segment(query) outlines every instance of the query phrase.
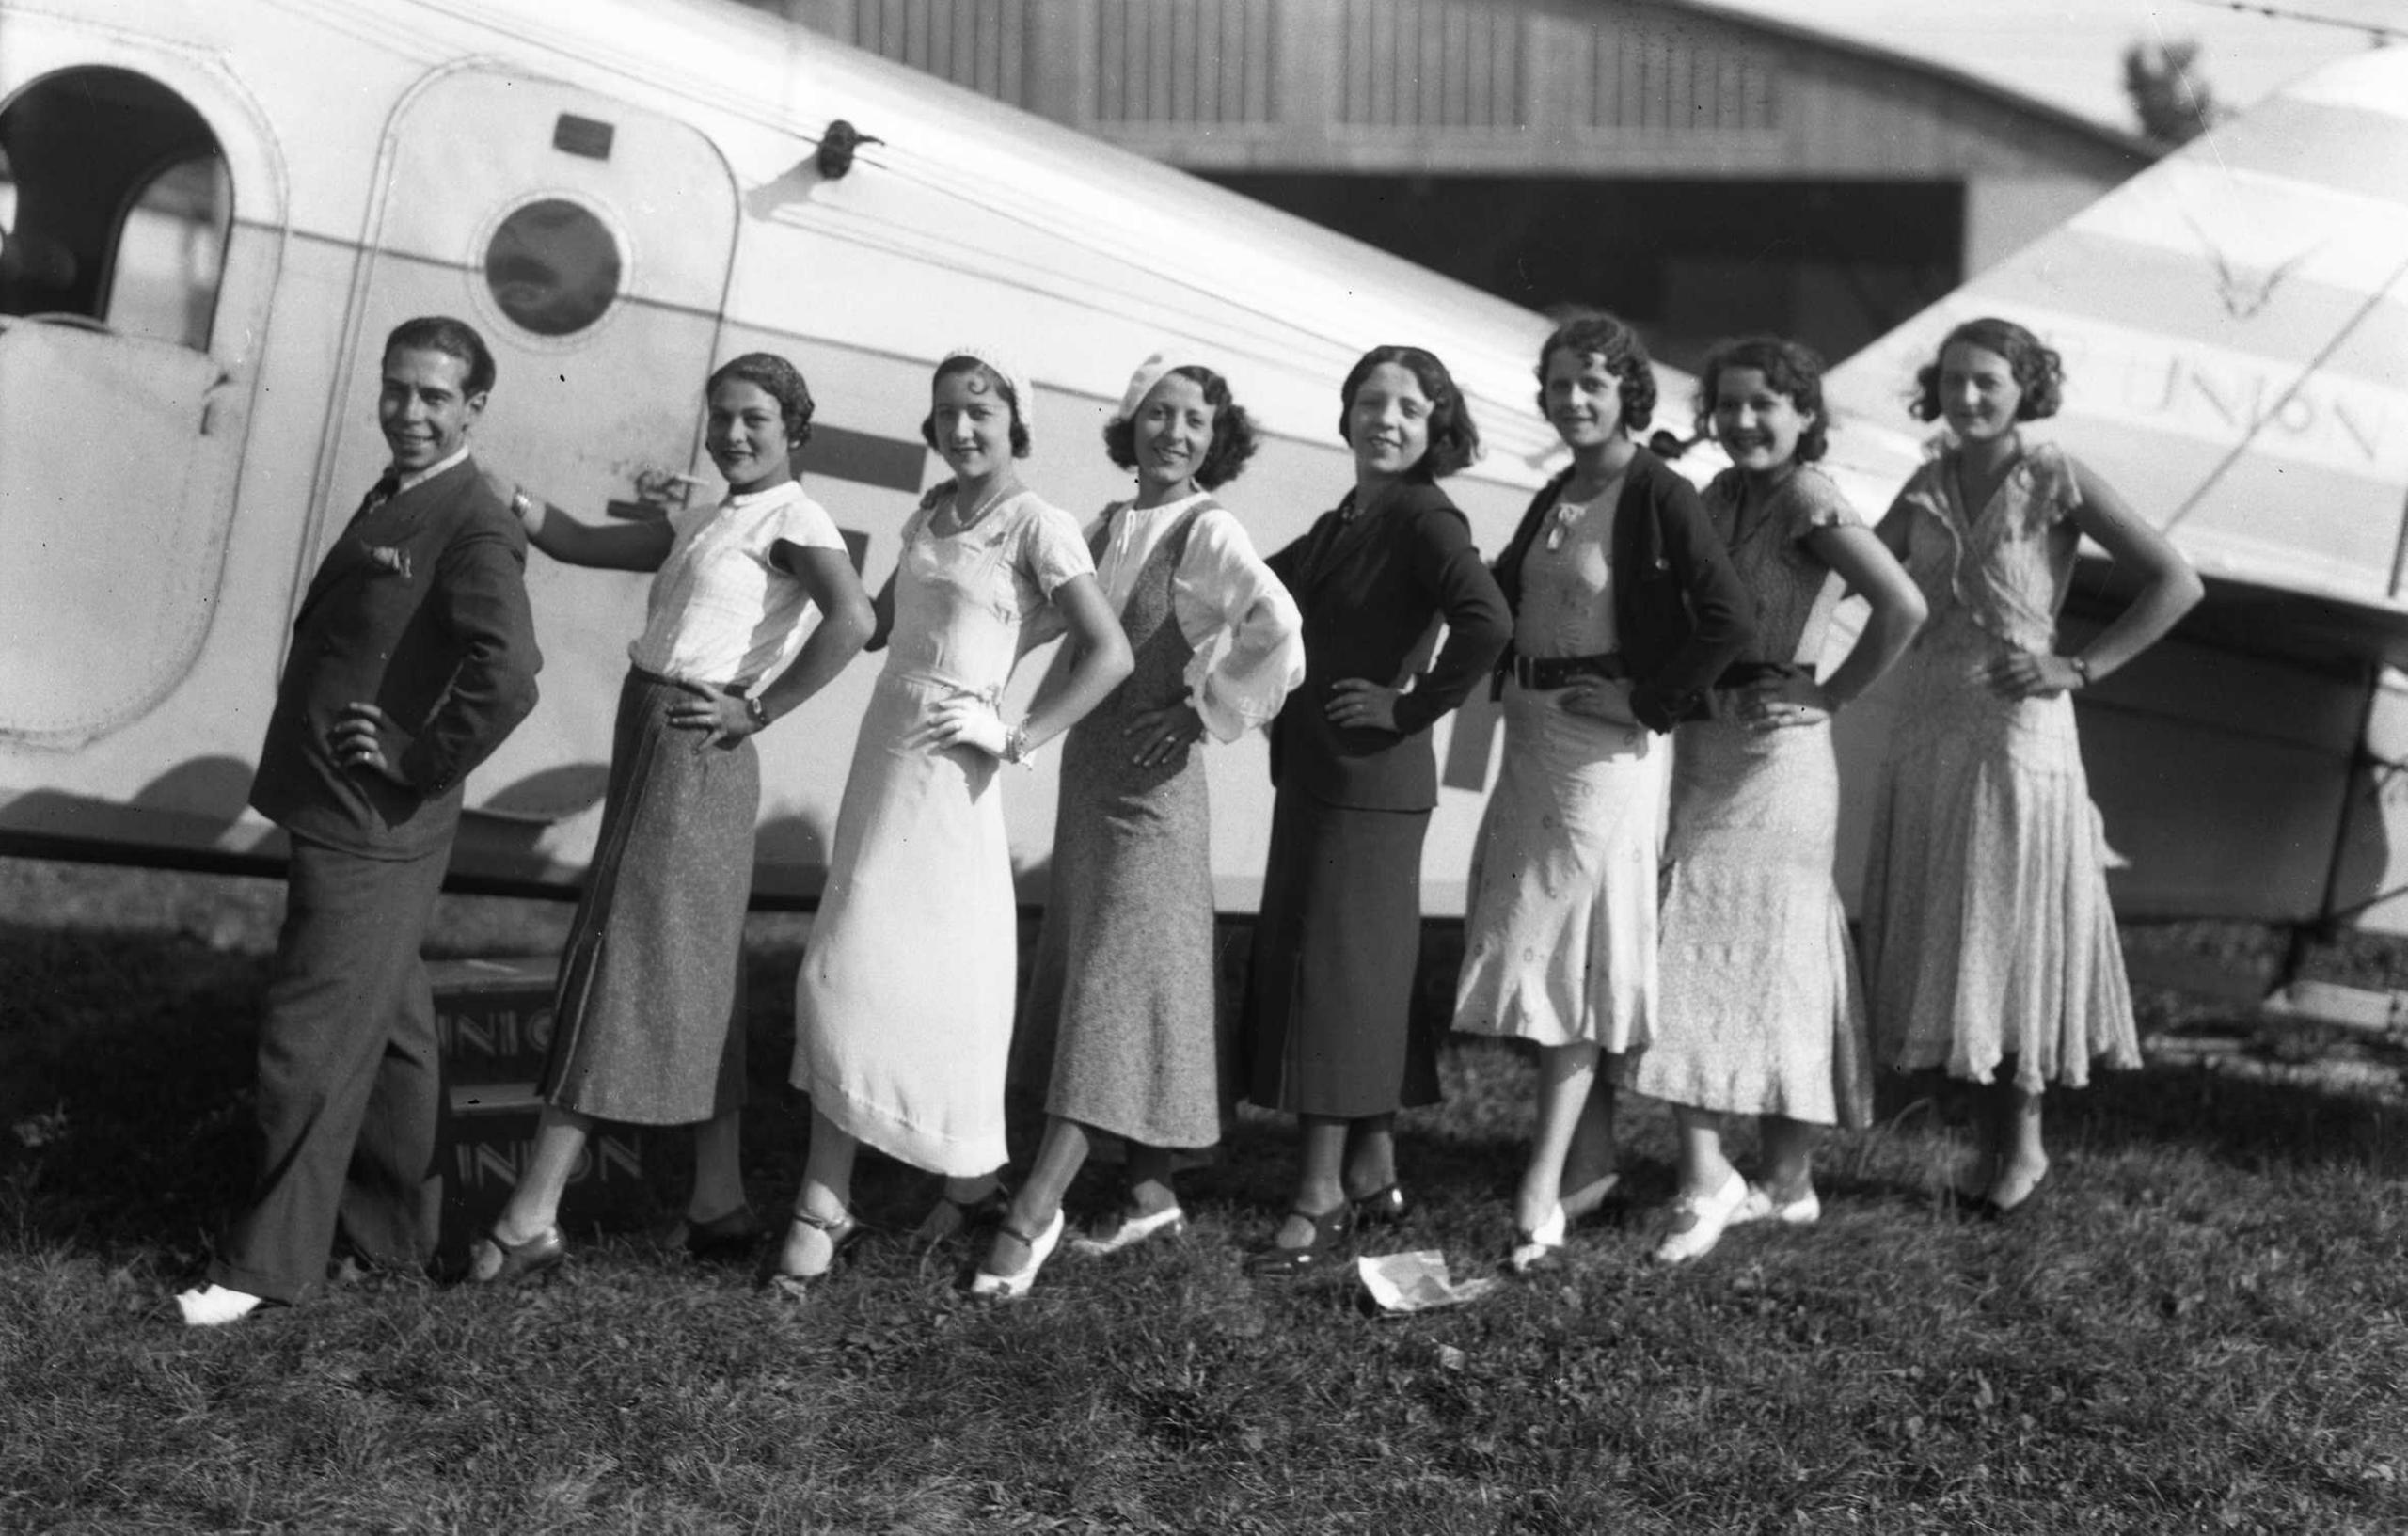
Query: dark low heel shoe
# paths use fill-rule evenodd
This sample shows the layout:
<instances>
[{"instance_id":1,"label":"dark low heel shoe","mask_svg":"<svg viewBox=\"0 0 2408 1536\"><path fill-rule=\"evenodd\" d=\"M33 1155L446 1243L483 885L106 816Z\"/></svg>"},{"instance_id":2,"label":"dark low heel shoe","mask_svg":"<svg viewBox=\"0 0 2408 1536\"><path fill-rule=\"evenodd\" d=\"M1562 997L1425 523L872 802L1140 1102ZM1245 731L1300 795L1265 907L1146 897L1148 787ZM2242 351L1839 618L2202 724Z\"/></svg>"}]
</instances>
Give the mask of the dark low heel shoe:
<instances>
[{"instance_id":1,"label":"dark low heel shoe","mask_svg":"<svg viewBox=\"0 0 2408 1536\"><path fill-rule=\"evenodd\" d=\"M1392 1182L1382 1189L1352 1201L1354 1221L1360 1226L1395 1226L1404 1221L1412 1212L1412 1204L1399 1183Z\"/></svg>"},{"instance_id":2,"label":"dark low heel shoe","mask_svg":"<svg viewBox=\"0 0 2408 1536\"><path fill-rule=\"evenodd\" d=\"M1247 1273L1267 1278L1307 1275L1327 1268L1337 1259L1353 1226L1354 1206L1342 1204L1327 1212L1317 1214L1297 1209L1292 1213L1311 1224L1313 1236L1306 1245L1291 1248L1273 1244L1256 1252L1247 1261Z\"/></svg>"},{"instance_id":3,"label":"dark low heel shoe","mask_svg":"<svg viewBox=\"0 0 2408 1536\"><path fill-rule=\"evenodd\" d=\"M500 1240L496 1229L490 1229L471 1246L467 1279L478 1285L509 1285L533 1279L558 1269L566 1260L567 1247L563 1234L556 1225L535 1238L515 1245Z\"/></svg>"},{"instance_id":4,"label":"dark low heel shoe","mask_svg":"<svg viewBox=\"0 0 2408 1536\"><path fill-rule=\"evenodd\" d=\"M753 1255L766 1235L766 1228L748 1204L704 1222L683 1217L671 1227L664 1241L664 1246L682 1249L692 1259L701 1262L740 1262Z\"/></svg>"}]
</instances>

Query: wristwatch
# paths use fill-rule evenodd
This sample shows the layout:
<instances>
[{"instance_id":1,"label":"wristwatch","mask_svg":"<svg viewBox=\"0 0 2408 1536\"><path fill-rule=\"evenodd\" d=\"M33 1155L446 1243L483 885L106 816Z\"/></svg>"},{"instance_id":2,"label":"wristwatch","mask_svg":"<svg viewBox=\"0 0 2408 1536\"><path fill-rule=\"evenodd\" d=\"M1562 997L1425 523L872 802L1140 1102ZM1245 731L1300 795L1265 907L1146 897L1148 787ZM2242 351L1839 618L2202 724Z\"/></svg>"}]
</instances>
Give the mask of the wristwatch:
<instances>
[{"instance_id":1,"label":"wristwatch","mask_svg":"<svg viewBox=\"0 0 2408 1536\"><path fill-rule=\"evenodd\" d=\"M2094 681L2090 666L2085 657L2080 655L2075 655L2067 657L2070 666L2080 679L2080 687L2088 688Z\"/></svg>"},{"instance_id":2,"label":"wristwatch","mask_svg":"<svg viewBox=\"0 0 2408 1536\"><path fill-rule=\"evenodd\" d=\"M761 698L757 696L748 696L743 700L744 712L756 731L766 730L769 726L771 720Z\"/></svg>"}]
</instances>

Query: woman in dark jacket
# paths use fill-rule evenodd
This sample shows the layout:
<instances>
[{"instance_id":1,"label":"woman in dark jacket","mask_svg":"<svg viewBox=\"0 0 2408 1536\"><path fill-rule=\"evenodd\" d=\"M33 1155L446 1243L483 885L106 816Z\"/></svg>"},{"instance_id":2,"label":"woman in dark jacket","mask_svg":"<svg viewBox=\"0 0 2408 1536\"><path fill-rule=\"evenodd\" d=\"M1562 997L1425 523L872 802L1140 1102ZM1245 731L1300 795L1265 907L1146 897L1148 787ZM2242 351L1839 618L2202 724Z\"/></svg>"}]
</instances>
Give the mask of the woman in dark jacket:
<instances>
[{"instance_id":1,"label":"woman in dark jacket","mask_svg":"<svg viewBox=\"0 0 2408 1536\"><path fill-rule=\"evenodd\" d=\"M1597 1081L1598 1060L1645 1044L1656 990L1657 861L1670 755L1659 736L1702 707L1704 692L1750 639L1751 603L1693 488L1630 436L1646 426L1656 394L1648 357L1635 332L1615 317L1591 313L1565 320L1542 346L1540 406L1572 451L1574 464L1539 492L1497 565L1497 580L1514 612L1513 644L1498 675L1507 730L1502 771L1475 844L1455 1027L1466 1033L1529 1039L1541 1047L1542 1081L1532 1155L1514 1199L1513 1269L1547 1262L1563 1244L1568 1222L1600 1206L1613 1185L1612 1085Z\"/></svg>"},{"instance_id":2,"label":"woman in dark jacket","mask_svg":"<svg viewBox=\"0 0 2408 1536\"><path fill-rule=\"evenodd\" d=\"M1339 429L1356 458L1356 487L1270 562L1303 611L1307 674L1274 723L1271 764L1277 793L1262 903L1257 926L1242 1037L1250 1101L1298 1115L1303 1128L1300 1176L1292 1211L1254 1267L1268 1274L1311 1270L1330 1258L1355 1217L1393 1221L1405 1208L1394 1169L1393 1116L1399 1108L1436 1102L1435 1041L1411 1030L1409 1003L1418 942L1421 848L1438 787L1431 726L1478 686L1511 634L1510 612L1473 545L1468 523L1434 482L1469 463L1478 451L1477 432L1461 394L1440 360L1418 347L1382 346L1363 356L1344 381ZM1427 673L1413 675L1427 637L1442 619L1449 638Z\"/></svg>"}]
</instances>

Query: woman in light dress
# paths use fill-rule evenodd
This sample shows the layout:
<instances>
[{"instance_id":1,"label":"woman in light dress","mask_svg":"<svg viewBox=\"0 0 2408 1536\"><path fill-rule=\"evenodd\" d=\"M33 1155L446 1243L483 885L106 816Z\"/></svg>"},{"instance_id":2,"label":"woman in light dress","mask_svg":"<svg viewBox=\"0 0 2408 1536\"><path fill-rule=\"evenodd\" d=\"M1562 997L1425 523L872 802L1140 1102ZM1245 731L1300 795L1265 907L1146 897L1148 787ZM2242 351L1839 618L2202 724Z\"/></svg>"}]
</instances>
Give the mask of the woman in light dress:
<instances>
[{"instance_id":1,"label":"woman in light dress","mask_svg":"<svg viewBox=\"0 0 2408 1536\"><path fill-rule=\"evenodd\" d=\"M1720 676L1706 715L1677 727L1660 913L1660 989L1655 1038L1634 1063L1627 1085L1673 1105L1680 1136L1680 1188L1657 1259L1683 1262L1710 1252L1728 1225L1766 1218L1801 1226L1820 1217L1810 1164L1816 1127L1869 1124L1871 1087L1861 990L1833 876L1840 788L1829 721L1894 663L1925 618L1925 604L1911 580L1819 468L1827 439L1819 356L1792 340L1761 336L1719 345L1702 368L1697 419L1733 460L1703 492L1706 510L1752 596L1755 640ZM1866 598L1870 614L1849 655L1827 678L1815 679L1835 608L1847 589ZM1757 1117L1762 1171L1753 1186L1727 1160L1721 1135L1728 1116Z\"/></svg>"},{"instance_id":2,"label":"woman in light dress","mask_svg":"<svg viewBox=\"0 0 2408 1536\"><path fill-rule=\"evenodd\" d=\"M1103 436L1111 461L1137 476L1133 499L1110 505L1086 534L1101 585L1131 645L1136 670L1065 736L1050 896L1013 1051L1014 1081L1043 1095L1047 1119L1038 1151L973 1289L983 1295L1018 1296L1033 1282L1066 1192L1099 1135L1118 1138L1127 1151L1125 1205L1112 1224L1072 1244L1085 1255L1107 1254L1180 1229L1185 1218L1172 1181L1174 1155L1217 1143L1223 1104L1207 791L1201 740L1232 741L1271 720L1305 670L1300 613L1235 518L1211 493L1237 474L1257 445L1253 426L1219 373L1195 363L1171 367L1158 355L1136 370Z\"/></svg>"},{"instance_id":3,"label":"woman in light dress","mask_svg":"<svg viewBox=\"0 0 2408 1536\"><path fill-rule=\"evenodd\" d=\"M745 1064L741 940L751 886L760 763L752 738L818 692L859 651L872 630L871 607L832 520L797 485L789 461L808 441L814 404L803 377L781 356L749 353L723 365L708 381L705 445L729 491L720 503L642 522L587 523L519 491L512 496L535 548L567 564L657 573L620 699L601 833L562 967L541 1118L530 1164L491 1229L471 1249L471 1279L514 1281L556 1267L566 1255L556 1211L595 1120L697 1125L694 1181L683 1227L684 1243L700 1257L740 1251L759 1235L741 1183L737 1138Z\"/></svg>"},{"instance_id":4,"label":"woman in light dress","mask_svg":"<svg viewBox=\"0 0 2408 1536\"><path fill-rule=\"evenodd\" d=\"M1647 1043L1657 990L1657 862L1668 755L1658 736L1701 709L1706 689L1750 638L1749 599L1692 487L1631 436L1647 426L1656 395L1651 364L1636 332L1610 314L1571 316L1542 345L1539 405L1573 454L1573 464L1540 490L1496 566L1513 614L1513 641L1499 675L1506 725L1502 768L1475 844L1454 1026L1461 1033L1528 1039L1540 1047L1541 1086L1531 1154L1514 1197L1509 1265L1520 1272L1554 1262L1572 1221L1600 1206L1614 1184L1613 1089L1599 1061Z\"/></svg>"},{"instance_id":5,"label":"woman in light dress","mask_svg":"<svg viewBox=\"0 0 2408 1536\"><path fill-rule=\"evenodd\" d=\"M825 1271L860 1226L848 1208L855 1153L862 1143L945 1178L944 1194L923 1231L941 1237L1000 1190L996 1173L1006 1162L1004 1092L1017 973L1016 908L999 773L1094 709L1130 672L1133 658L1074 519L1021 486L1013 464L1029 451L1033 397L1024 380L991 352L961 347L938 365L923 435L954 472L906 521L897 569L876 605L889 655L863 722L834 834L827 885L798 981L794 1082L813 1101L806 1171L776 1270L783 1289L798 1293ZM1073 654L1057 689L1017 724L997 712L1027 621L1050 604L1067 626Z\"/></svg>"},{"instance_id":6,"label":"woman in light dress","mask_svg":"<svg viewBox=\"0 0 2408 1536\"><path fill-rule=\"evenodd\" d=\"M1963 1194L1993 1215L2020 1210L2037 1192L2050 1165L2041 1138L2043 1088L2085 1084L2093 1059L2122 1068L2139 1063L2129 990L2106 886L2104 829L2090 800L2077 738L2072 695L2100 683L2161 639L2202 595L2201 583L2177 552L2089 468L2052 443L2026 441L2020 424L2054 414L2064 387L2060 357L2020 324L1987 317L1956 326L1919 375L1914 415L1946 421L1947 438L1899 494L1877 531L1915 579L1933 614L1910 654L1871 849L1864 913L1865 970L1877 1052L1890 1064L1995 1085L1979 1135L1979 1162ZM2138 579L2135 596L2076 653L2059 654L2055 625L2084 536Z\"/></svg>"}]
</instances>

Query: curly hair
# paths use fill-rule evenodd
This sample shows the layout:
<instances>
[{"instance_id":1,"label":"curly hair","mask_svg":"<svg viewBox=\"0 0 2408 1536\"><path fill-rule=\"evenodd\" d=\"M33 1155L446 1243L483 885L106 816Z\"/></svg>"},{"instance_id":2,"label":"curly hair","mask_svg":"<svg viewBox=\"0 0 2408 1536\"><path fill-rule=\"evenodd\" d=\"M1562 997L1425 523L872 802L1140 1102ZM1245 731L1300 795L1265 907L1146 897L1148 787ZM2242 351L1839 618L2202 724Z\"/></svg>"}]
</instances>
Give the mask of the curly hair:
<instances>
[{"instance_id":1,"label":"curly hair","mask_svg":"<svg viewBox=\"0 0 2408 1536\"><path fill-rule=\"evenodd\" d=\"M705 400L724 382L735 381L752 384L779 403L789 454L798 451L809 442L816 404L802 375L789 361L776 355L757 352L737 356L711 373L705 388Z\"/></svg>"},{"instance_id":2,"label":"curly hair","mask_svg":"<svg viewBox=\"0 0 2408 1536\"><path fill-rule=\"evenodd\" d=\"M1406 472L1411 477L1434 481L1466 467L1481 451L1477 428L1464 396L1442 361L1427 350L1408 345L1386 344L1366 352L1349 372L1341 388L1341 412L1339 420L1339 436L1352 447L1350 417L1355 395L1369 375L1379 366L1392 364L1410 372L1433 404L1428 423L1428 443L1423 456Z\"/></svg>"},{"instance_id":3,"label":"curly hair","mask_svg":"<svg viewBox=\"0 0 2408 1536\"><path fill-rule=\"evenodd\" d=\"M943 360L931 377L931 392L948 377L975 373L985 376L994 393L1005 402L1011 413L1009 443L1013 458L1026 458L1032 451L1032 441L1016 389L1010 380L976 358L955 355ZM933 451L941 451L937 440L933 409L921 423L921 435L925 443Z\"/></svg>"},{"instance_id":4,"label":"curly hair","mask_svg":"<svg viewBox=\"0 0 2408 1536\"><path fill-rule=\"evenodd\" d=\"M1617 378L1622 407L1621 427L1626 435L1642 431L1649 426L1657 393L1649 355L1636 329L1618 317L1603 310L1578 309L1566 314L1542 345L1534 372L1542 387L1537 399L1542 416L1547 415L1545 387L1548 359L1557 352L1566 352L1576 357L1598 356Z\"/></svg>"},{"instance_id":5,"label":"curly hair","mask_svg":"<svg viewBox=\"0 0 2408 1536\"><path fill-rule=\"evenodd\" d=\"M1919 370L1909 410L1921 421L1939 420L1944 413L1940 395L1941 364L1950 347L1961 343L1994 353L2007 361L2020 393L2016 420L2040 420L2055 414L2062 404L2064 372L2061 356L2024 326L1998 317L1984 317L1959 324L1943 338L1931 362Z\"/></svg>"},{"instance_id":6,"label":"curly hair","mask_svg":"<svg viewBox=\"0 0 2408 1536\"><path fill-rule=\"evenodd\" d=\"M1237 477L1260 444L1258 430L1244 407L1235 403L1226 378L1206 366L1191 364L1172 368L1164 376L1179 376L1196 384L1212 414L1212 438L1194 477L1200 487L1212 490ZM1101 430L1109 461L1125 470L1136 468L1135 424L1132 418L1116 416Z\"/></svg>"},{"instance_id":7,"label":"curly hair","mask_svg":"<svg viewBox=\"0 0 2408 1536\"><path fill-rule=\"evenodd\" d=\"M1798 436L1793 455L1798 463L1812 463L1823 457L1828 449L1828 425L1822 388L1823 357L1812 348L1788 339L1766 334L1716 342L1701 366L1694 410L1698 433L1711 436L1721 373L1734 369L1758 371L1771 391L1787 398L1796 410L1808 419Z\"/></svg>"}]
</instances>

